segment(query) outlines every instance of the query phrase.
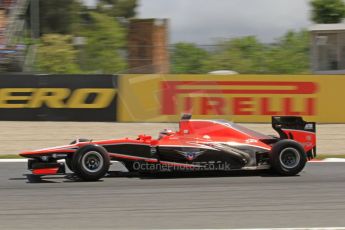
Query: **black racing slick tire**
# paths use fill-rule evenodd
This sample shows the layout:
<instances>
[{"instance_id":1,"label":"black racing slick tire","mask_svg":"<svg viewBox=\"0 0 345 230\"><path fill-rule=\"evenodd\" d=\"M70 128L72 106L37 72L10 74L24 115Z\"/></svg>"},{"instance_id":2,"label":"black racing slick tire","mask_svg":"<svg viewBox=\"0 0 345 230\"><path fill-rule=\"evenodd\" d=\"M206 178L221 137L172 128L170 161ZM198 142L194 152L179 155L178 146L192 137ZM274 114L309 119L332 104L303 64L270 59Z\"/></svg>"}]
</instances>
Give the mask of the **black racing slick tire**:
<instances>
[{"instance_id":1,"label":"black racing slick tire","mask_svg":"<svg viewBox=\"0 0 345 230\"><path fill-rule=\"evenodd\" d=\"M283 176L293 176L297 174L302 171L306 164L307 158L303 146L294 140L290 140L284 139L274 144L271 150L270 159L271 167L273 171Z\"/></svg>"},{"instance_id":2,"label":"black racing slick tire","mask_svg":"<svg viewBox=\"0 0 345 230\"><path fill-rule=\"evenodd\" d=\"M65 162L68 168L73 172L74 172L73 161L73 155L69 155L66 159L65 157ZM85 138L82 138L78 139L78 142L90 142L90 140ZM74 140L69 144L73 145L71 144L76 144L77 140Z\"/></svg>"},{"instance_id":3,"label":"black racing slick tire","mask_svg":"<svg viewBox=\"0 0 345 230\"><path fill-rule=\"evenodd\" d=\"M96 181L103 177L108 172L110 165L110 160L109 156L107 152L103 147L95 145L86 145L80 149L76 152L73 158L73 165L74 171L82 180L89 181Z\"/></svg>"}]
</instances>

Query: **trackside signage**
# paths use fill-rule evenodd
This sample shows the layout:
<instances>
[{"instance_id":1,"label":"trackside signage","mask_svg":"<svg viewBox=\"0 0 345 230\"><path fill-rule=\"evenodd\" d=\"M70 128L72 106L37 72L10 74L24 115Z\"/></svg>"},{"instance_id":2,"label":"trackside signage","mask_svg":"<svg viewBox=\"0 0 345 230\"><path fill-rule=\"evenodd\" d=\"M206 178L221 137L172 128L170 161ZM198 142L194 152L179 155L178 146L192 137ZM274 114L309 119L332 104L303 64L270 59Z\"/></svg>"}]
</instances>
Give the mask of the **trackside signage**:
<instances>
[{"instance_id":1,"label":"trackside signage","mask_svg":"<svg viewBox=\"0 0 345 230\"><path fill-rule=\"evenodd\" d=\"M290 115L307 115L311 116L316 115L315 107L316 101L314 95L317 91L317 84L312 82L249 81L162 81L161 85L162 93L161 114L166 115L173 115L182 111L191 112L202 115L225 115L229 114L236 115L277 115L281 114ZM292 97L299 94L298 98Z\"/></svg>"},{"instance_id":2,"label":"trackside signage","mask_svg":"<svg viewBox=\"0 0 345 230\"><path fill-rule=\"evenodd\" d=\"M203 75L122 75L120 79L118 117L120 121L133 121L172 122L178 120L182 112L191 112L195 118L203 118L226 119L241 122L269 122L272 115L279 115L302 116L310 120L332 123L345 122L345 108L339 105L339 100L345 97L345 93L342 88L345 84L345 76L307 75L241 75L225 76Z\"/></svg>"},{"instance_id":3,"label":"trackside signage","mask_svg":"<svg viewBox=\"0 0 345 230\"><path fill-rule=\"evenodd\" d=\"M116 91L115 89L97 88L85 88L72 90L68 88L2 88L0 91L0 108L36 108L40 108L44 106L48 108L57 109L67 108L74 109L103 109L108 107L113 100ZM88 100L91 96L95 97L91 100Z\"/></svg>"},{"instance_id":4,"label":"trackside signage","mask_svg":"<svg viewBox=\"0 0 345 230\"><path fill-rule=\"evenodd\" d=\"M98 75L94 76L86 75L73 75L69 76L57 75L33 76L31 75L9 75L0 77L0 120L34 120L93 121L115 121L116 115L117 76L112 76Z\"/></svg>"}]
</instances>

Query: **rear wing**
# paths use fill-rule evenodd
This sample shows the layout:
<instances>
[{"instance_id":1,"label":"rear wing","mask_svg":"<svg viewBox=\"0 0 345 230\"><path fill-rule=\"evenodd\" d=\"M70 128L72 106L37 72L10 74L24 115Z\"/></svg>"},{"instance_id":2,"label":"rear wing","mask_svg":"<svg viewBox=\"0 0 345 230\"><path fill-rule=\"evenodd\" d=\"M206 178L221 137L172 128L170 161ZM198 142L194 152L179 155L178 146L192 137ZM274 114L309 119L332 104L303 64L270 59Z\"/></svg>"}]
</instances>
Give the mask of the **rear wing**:
<instances>
[{"instance_id":1,"label":"rear wing","mask_svg":"<svg viewBox=\"0 0 345 230\"><path fill-rule=\"evenodd\" d=\"M272 125L273 129L277 131L281 139L292 139L300 143L304 148L308 158L309 159L316 157L316 122L308 122L304 121L302 117L294 116L272 116Z\"/></svg>"}]
</instances>

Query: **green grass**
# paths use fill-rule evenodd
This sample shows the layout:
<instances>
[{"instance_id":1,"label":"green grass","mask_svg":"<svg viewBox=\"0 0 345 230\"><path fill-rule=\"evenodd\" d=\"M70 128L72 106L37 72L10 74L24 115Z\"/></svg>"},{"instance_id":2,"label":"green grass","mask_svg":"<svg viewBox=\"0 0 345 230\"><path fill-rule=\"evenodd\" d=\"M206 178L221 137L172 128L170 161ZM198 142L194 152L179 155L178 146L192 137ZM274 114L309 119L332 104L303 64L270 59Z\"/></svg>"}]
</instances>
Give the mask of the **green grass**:
<instances>
[{"instance_id":1,"label":"green grass","mask_svg":"<svg viewBox=\"0 0 345 230\"><path fill-rule=\"evenodd\" d=\"M19 159L24 158L16 154L7 154L3 155L5 154L0 154L0 159Z\"/></svg>"},{"instance_id":2,"label":"green grass","mask_svg":"<svg viewBox=\"0 0 345 230\"><path fill-rule=\"evenodd\" d=\"M326 158L345 158L345 154L318 154L316 158L317 159L322 160Z\"/></svg>"}]
</instances>

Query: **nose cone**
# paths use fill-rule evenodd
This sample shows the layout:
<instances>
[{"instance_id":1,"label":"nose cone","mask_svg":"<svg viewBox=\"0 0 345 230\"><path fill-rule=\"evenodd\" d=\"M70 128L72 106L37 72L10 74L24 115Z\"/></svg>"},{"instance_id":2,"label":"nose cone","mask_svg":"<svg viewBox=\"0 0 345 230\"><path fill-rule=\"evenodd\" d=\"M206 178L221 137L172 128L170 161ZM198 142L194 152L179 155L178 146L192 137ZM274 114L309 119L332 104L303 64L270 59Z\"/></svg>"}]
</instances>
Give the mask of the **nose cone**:
<instances>
[{"instance_id":1,"label":"nose cone","mask_svg":"<svg viewBox=\"0 0 345 230\"><path fill-rule=\"evenodd\" d=\"M28 158L44 156L45 155L50 155L55 153L57 154L61 153L63 154L74 153L78 148L78 146L72 145L68 145L64 146L60 146L48 148L36 150L28 151L24 151L19 154L20 156Z\"/></svg>"},{"instance_id":2,"label":"nose cone","mask_svg":"<svg viewBox=\"0 0 345 230\"><path fill-rule=\"evenodd\" d=\"M24 151L20 153L19 152L19 156L24 157L30 157L27 155L30 155L30 151Z\"/></svg>"}]
</instances>

